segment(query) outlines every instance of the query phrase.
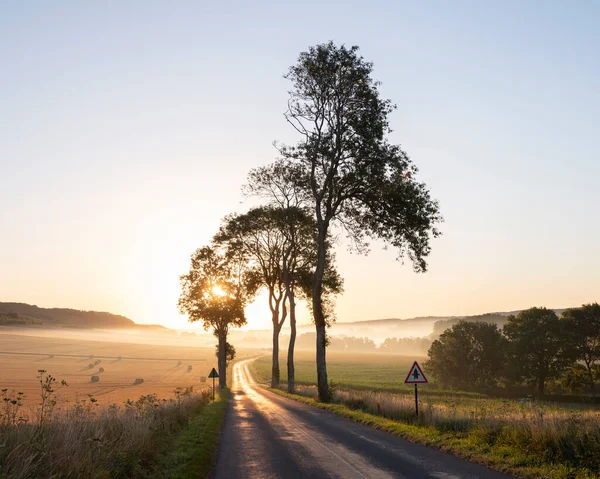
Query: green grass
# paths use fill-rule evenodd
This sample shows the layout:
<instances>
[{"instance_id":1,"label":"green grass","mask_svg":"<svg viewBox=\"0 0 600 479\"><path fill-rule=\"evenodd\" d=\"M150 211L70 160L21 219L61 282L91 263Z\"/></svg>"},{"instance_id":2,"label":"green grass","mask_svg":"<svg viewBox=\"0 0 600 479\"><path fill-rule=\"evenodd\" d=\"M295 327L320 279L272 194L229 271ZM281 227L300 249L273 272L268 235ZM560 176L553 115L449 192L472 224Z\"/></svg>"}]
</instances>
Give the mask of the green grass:
<instances>
[{"instance_id":1,"label":"green grass","mask_svg":"<svg viewBox=\"0 0 600 479\"><path fill-rule=\"evenodd\" d=\"M188 425L171 446L164 462L162 477L172 479L207 478L212 476L216 460L221 430L227 406L227 402L229 395L229 390L225 389L220 392L212 403L206 405L199 415L191 419Z\"/></svg>"},{"instance_id":2,"label":"green grass","mask_svg":"<svg viewBox=\"0 0 600 479\"><path fill-rule=\"evenodd\" d=\"M415 358L422 364L426 359L399 355L364 354L332 352L328 354L327 368L329 381L339 388L350 388L358 390L382 391L412 394L414 390L413 386L404 384L405 378ZM302 351L296 353L295 367L296 383L303 385L312 385L316 383L316 375L314 354ZM251 366L254 374L259 382L270 382L271 374L271 356L263 356L254 361ZM447 391L433 388L428 385L422 385L418 387L422 394L434 396L451 396L484 397L479 393ZM286 360L283 355L280 359L280 378L282 382L287 382L287 373Z\"/></svg>"}]
</instances>

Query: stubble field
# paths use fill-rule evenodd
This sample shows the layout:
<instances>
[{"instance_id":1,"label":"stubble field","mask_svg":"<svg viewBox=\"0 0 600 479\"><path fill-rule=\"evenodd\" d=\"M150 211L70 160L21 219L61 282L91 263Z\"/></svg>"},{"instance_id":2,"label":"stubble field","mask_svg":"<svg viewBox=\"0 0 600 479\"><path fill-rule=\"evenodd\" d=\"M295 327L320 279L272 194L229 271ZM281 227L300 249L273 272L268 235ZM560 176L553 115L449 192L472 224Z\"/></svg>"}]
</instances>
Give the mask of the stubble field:
<instances>
[{"instance_id":1,"label":"stubble field","mask_svg":"<svg viewBox=\"0 0 600 479\"><path fill-rule=\"evenodd\" d=\"M52 338L25 336L0 332L0 389L24 393L24 408L33 408L40 400L39 370L44 370L57 379L56 386L64 379L69 385L57 391L58 408L87 399L90 394L96 398L99 404L123 403L127 399L138 399L141 395L155 394L160 398L171 398L175 388L193 386L195 390L206 387L208 383L200 381L201 376L207 376L216 361L213 348L200 348ZM91 376L99 376L99 382L91 382ZM143 379L143 383L135 385L136 379Z\"/></svg>"}]
</instances>

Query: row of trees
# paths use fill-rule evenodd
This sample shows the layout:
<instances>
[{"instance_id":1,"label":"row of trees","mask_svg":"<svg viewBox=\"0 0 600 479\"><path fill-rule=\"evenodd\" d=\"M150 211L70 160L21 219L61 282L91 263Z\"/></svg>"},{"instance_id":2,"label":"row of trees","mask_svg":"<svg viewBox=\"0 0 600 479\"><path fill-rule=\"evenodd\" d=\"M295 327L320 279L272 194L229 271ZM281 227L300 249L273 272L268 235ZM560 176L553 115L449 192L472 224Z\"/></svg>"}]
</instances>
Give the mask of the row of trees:
<instances>
[{"instance_id":1,"label":"row of trees","mask_svg":"<svg viewBox=\"0 0 600 479\"><path fill-rule=\"evenodd\" d=\"M425 337L391 338L387 338L378 346L375 341L367 337L329 336L328 350L334 351L362 352L396 354L412 355L423 356L432 344L432 339ZM304 333L299 336L296 341L297 347L301 349L314 349L316 333Z\"/></svg>"},{"instance_id":2,"label":"row of trees","mask_svg":"<svg viewBox=\"0 0 600 479\"><path fill-rule=\"evenodd\" d=\"M436 227L441 220L438 204L431 197L426 185L415 180L417 169L403 150L386 139L390 130L388 117L395 107L390 101L380 97L379 83L371 77L373 65L359 56L358 47L335 46L332 42L311 47L300 55L285 77L292 83L285 118L299 137L293 145L276 145L280 156L275 163L251 171L244 192L262 199L265 205L244 214L227 216L212 242L194 253L190 272L181 277L182 289L179 306L191 321L202 320L206 328L212 328L219 341L220 385L225 385L225 351L228 329L245 323L244 307L261 287L267 290L273 325L273 386L279 382L278 345L280 329L289 315L292 332L288 349L288 376L293 390L293 356L295 336L295 298L307 299L315 325L317 382L320 401L328 401L330 397L326 366L327 328L333 321L333 297L341 291L342 281L335 269L333 247L338 232L345 232L355 250L367 253L369 239L379 239L397 249L399 259L408 256L417 272L425 271L431 238L440 234Z\"/></svg>"},{"instance_id":3,"label":"row of trees","mask_svg":"<svg viewBox=\"0 0 600 479\"><path fill-rule=\"evenodd\" d=\"M532 308L508 317L506 323L501 330L496 323L460 321L442 334L430 347L427 367L440 385L461 389L485 388L497 385L502 380L515 383L524 382L537 385L538 395L544 395L546 381L564 376L572 390L584 385L595 397L597 384L600 379L600 305L595 303L565 310L559 318L554 311L544 308Z\"/></svg>"}]
</instances>

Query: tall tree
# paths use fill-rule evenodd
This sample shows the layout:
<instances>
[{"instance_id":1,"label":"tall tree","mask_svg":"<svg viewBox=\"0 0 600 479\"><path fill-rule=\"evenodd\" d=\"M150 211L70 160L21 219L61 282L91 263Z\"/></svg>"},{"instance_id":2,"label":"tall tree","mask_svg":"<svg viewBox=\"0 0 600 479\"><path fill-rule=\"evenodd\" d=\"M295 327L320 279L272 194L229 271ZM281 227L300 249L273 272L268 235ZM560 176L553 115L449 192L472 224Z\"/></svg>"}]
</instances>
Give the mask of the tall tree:
<instances>
[{"instance_id":1,"label":"tall tree","mask_svg":"<svg viewBox=\"0 0 600 479\"><path fill-rule=\"evenodd\" d=\"M301 167L281 159L272 164L251 170L248 177L248 183L243 190L246 194L260 197L273 207L277 213L276 223L287 238L287 247L283 256L283 277L289 309L290 325L290 338L288 348L287 362L288 392L295 392L295 377L294 354L297 333L296 322L296 299L298 295L302 298L310 300L317 254L317 230L315 221L306 206L310 198L308 190L303 183L305 179ZM336 269L333 254L329 252L323 282L324 294L331 306L333 296L342 292L342 281Z\"/></svg>"},{"instance_id":2,"label":"tall tree","mask_svg":"<svg viewBox=\"0 0 600 479\"><path fill-rule=\"evenodd\" d=\"M509 357L518 376L529 382L537 383L539 397L544 395L546 380L559 376L571 362L568 352L568 343L565 339L565 327L553 310L535 307L520 312L517 316L509 316L503 328L503 332L510 342L509 349Z\"/></svg>"},{"instance_id":3,"label":"tall tree","mask_svg":"<svg viewBox=\"0 0 600 479\"><path fill-rule=\"evenodd\" d=\"M302 137L296 145L279 148L283 158L299 167L317 226L317 258L311 296L316 330L316 356L319 399L325 402L330 400L326 363L326 313L324 309L323 282L328 258L328 240L333 224L341 225L359 251L367 252L368 238L380 239L396 248L400 259L406 255L412 260L415 271L426 271L426 258L430 251L430 237L440 234L435 226L441 219L437 202L432 199L425 185L415 180L416 168L401 148L388 142L385 135L390 132L388 116L394 108L391 102L381 98L378 90L379 84L371 78L372 65L358 54L358 47L335 46L332 42L311 47L300 55L297 64L291 67L286 76L292 83L286 119Z\"/></svg>"},{"instance_id":4,"label":"tall tree","mask_svg":"<svg viewBox=\"0 0 600 479\"><path fill-rule=\"evenodd\" d=\"M201 321L205 330L211 329L218 340L218 351L219 387L226 387L227 353L227 336L230 328L246 325L245 306L256 291L257 284L254 272L248 269L248 260L239 252L233 252L227 251L215 245L201 247L193 253L191 259L191 266L189 272L180 277L182 292L179 299L178 306L182 314L187 314L190 322Z\"/></svg>"},{"instance_id":5,"label":"tall tree","mask_svg":"<svg viewBox=\"0 0 600 479\"><path fill-rule=\"evenodd\" d=\"M288 247L288 241L286 236L279 225L280 215L279 211L271 207L257 207L244 214L233 214L226 217L219 231L215 237L216 241L225 245L231 253L239 252L255 263L260 283L267 291L273 329L272 342L272 366L271 387L278 387L280 380L279 351L279 338L281 329L287 317L287 309L285 305L286 291L283 272L285 255Z\"/></svg>"},{"instance_id":6,"label":"tall tree","mask_svg":"<svg viewBox=\"0 0 600 479\"><path fill-rule=\"evenodd\" d=\"M428 352L429 358L426 364L428 369L440 385L461 389L488 387L495 385L506 363L506 350L507 342L497 325L483 322L460 321L442 333L438 340L433 342Z\"/></svg>"},{"instance_id":7,"label":"tall tree","mask_svg":"<svg viewBox=\"0 0 600 479\"><path fill-rule=\"evenodd\" d=\"M600 304L594 303L583 305L577 308L571 308L564 311L561 318L565 323L568 338L570 342L575 360L582 361L585 366L588 380L588 384L594 398L596 395L596 384L598 367L600 364Z\"/></svg>"}]
</instances>

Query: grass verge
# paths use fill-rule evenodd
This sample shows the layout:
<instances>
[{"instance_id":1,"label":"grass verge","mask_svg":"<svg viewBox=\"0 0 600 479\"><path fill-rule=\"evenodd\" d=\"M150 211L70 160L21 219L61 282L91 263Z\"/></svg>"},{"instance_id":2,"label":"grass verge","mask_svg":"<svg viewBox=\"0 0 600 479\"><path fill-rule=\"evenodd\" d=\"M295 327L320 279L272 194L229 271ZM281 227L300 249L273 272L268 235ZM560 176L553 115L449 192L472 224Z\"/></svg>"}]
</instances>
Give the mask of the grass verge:
<instances>
[{"instance_id":1,"label":"grass verge","mask_svg":"<svg viewBox=\"0 0 600 479\"><path fill-rule=\"evenodd\" d=\"M535 447L511 439L511 435L518 436L518 431L502 430L491 431L484 427L475 427L470 429L445 431L433 425L410 424L390 419L349 407L343 404L327 404L319 402L313 398L288 393L278 389L270 389L272 392L315 407L326 410L359 423L400 436L411 441L436 448L484 465L497 470L509 473L523 478L568 479L591 479L599 477L595 463L590 463L588 468L584 462L575 466L564 462L548 460L548 455L541 455ZM548 448L548 453L552 456L552 450ZM550 440L546 445L550 448Z\"/></svg>"},{"instance_id":2,"label":"grass verge","mask_svg":"<svg viewBox=\"0 0 600 479\"><path fill-rule=\"evenodd\" d=\"M212 476L217 457L220 435L229 396L229 389L224 389L216 396L215 401L205 406L199 415L191 419L188 425L171 446L162 468L162 477L171 479L207 478Z\"/></svg>"},{"instance_id":3,"label":"grass verge","mask_svg":"<svg viewBox=\"0 0 600 479\"><path fill-rule=\"evenodd\" d=\"M23 405L23 392L0 390L0 479L14 479L62 477L87 477L91 479L122 478L160 478L211 477L217 455L219 438L227 404L228 390L224 390L213 403L210 399L210 389L194 391L192 387L174 389L174 399L161 399L155 394L142 395L137 401L128 400L122 405L115 404L100 406L93 396L63 408L57 408L57 391L68 384L59 382L44 370L39 370L40 401L35 412L29 415Z\"/></svg>"}]
</instances>

